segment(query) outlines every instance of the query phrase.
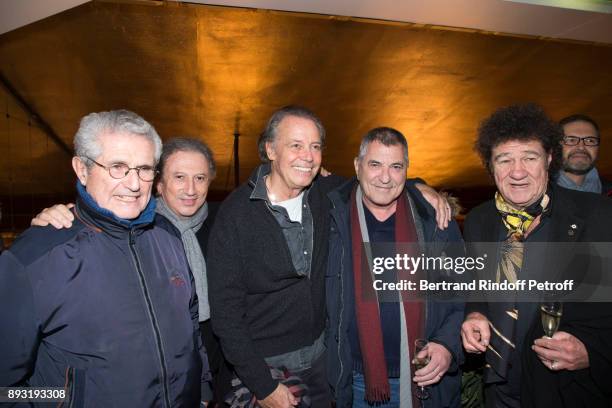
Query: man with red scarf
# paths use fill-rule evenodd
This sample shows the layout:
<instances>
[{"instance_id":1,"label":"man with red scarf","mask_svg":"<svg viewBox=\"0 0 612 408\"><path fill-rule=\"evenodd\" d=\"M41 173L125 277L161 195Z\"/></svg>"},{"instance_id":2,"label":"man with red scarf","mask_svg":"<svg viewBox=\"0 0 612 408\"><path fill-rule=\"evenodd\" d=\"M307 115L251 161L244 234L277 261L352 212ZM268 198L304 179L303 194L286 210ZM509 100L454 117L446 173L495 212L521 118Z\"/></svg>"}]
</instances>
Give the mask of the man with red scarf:
<instances>
[{"instance_id":1,"label":"man with red scarf","mask_svg":"<svg viewBox=\"0 0 612 408\"><path fill-rule=\"evenodd\" d=\"M333 204L328 270L326 278L327 304L329 323L327 339L329 380L335 395L336 407L417 407L421 405L416 398L416 387L425 386L429 390L428 407L459 407L461 377L458 369L462 356L458 334L463 316L463 305L458 303L415 299L416 294L402 293L402 301L389 302L371 301L377 298L368 269L362 267L364 243L374 244L372 257L381 255L381 243L417 244L408 247L420 247L426 253L433 256L453 253L453 241L456 249L461 247L461 237L457 224L452 220L446 230L437 229L434 210L417 190L405 181L408 164L408 152L406 138L397 130L383 127L370 130L361 142L359 154L354 163L357 177L328 194ZM417 337L428 340L428 346L417 357L430 357L430 364L412 373L410 362L414 357L414 341ZM411 256L418 256L423 252L414 250Z\"/></svg>"}]
</instances>

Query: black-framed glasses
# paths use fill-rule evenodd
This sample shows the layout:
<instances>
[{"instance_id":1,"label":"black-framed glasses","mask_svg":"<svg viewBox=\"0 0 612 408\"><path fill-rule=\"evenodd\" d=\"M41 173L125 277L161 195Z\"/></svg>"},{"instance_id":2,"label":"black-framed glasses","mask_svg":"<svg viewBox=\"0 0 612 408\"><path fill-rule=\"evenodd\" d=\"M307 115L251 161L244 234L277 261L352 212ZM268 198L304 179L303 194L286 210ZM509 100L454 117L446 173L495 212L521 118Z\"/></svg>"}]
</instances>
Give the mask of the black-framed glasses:
<instances>
[{"instance_id":1,"label":"black-framed glasses","mask_svg":"<svg viewBox=\"0 0 612 408\"><path fill-rule=\"evenodd\" d=\"M117 163L110 166L105 166L90 158L86 156L86 159L92 162L98 166L107 170L110 176L115 179L122 179L126 177L131 170L135 170L138 176L142 181L149 182L153 181L157 173L156 169L149 166L145 166L130 168L127 164L123 163Z\"/></svg>"},{"instance_id":2,"label":"black-framed glasses","mask_svg":"<svg viewBox=\"0 0 612 408\"><path fill-rule=\"evenodd\" d=\"M598 146L600 143L600 138L593 136L582 137L574 136L565 136L563 139L563 144L570 146L576 146L582 141L585 146Z\"/></svg>"}]
</instances>

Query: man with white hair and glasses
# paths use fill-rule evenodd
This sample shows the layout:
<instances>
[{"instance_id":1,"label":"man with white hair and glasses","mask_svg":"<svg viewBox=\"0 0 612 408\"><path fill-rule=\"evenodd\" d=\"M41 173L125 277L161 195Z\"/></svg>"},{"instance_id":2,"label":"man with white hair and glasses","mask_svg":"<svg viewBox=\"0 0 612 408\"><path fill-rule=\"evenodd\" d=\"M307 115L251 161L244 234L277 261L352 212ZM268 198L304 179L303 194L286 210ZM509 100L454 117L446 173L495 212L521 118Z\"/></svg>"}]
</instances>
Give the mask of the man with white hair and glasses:
<instances>
[{"instance_id":1,"label":"man with white hair and glasses","mask_svg":"<svg viewBox=\"0 0 612 408\"><path fill-rule=\"evenodd\" d=\"M0 259L0 386L37 387L62 387L71 406L138 407L191 407L200 405L202 393L208 389L208 365L198 328L198 304L193 280L180 237L167 230L153 225L156 204L151 192L161 151L161 141L155 129L141 117L129 111L119 110L89 114L82 119L74 140L76 154L71 163L78 179L74 224L68 229L29 228Z\"/></svg>"}]
</instances>

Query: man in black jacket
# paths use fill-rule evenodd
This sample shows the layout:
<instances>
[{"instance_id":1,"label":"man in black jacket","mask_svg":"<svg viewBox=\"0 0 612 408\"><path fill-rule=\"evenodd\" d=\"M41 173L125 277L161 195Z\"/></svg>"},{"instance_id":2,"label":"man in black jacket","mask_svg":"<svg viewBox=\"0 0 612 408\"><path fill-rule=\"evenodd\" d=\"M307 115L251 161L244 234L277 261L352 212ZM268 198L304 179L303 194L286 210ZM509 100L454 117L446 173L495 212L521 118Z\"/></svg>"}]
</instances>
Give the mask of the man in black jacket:
<instances>
[{"instance_id":1,"label":"man in black jacket","mask_svg":"<svg viewBox=\"0 0 612 408\"><path fill-rule=\"evenodd\" d=\"M283 367L300 377L308 387L313 407L330 406L330 397L323 356L324 349L325 305L324 277L328 245L329 214L330 204L325 195L340 182L336 176L319 177L325 132L320 120L304 107L287 106L273 114L260 141L260 151L271 162L258 167L247 182L234 191L221 205L209 241L209 289L213 329L219 337L228 361L233 365L240 380L257 398L264 407L290 407L298 402L288 388L272 377L270 367Z\"/></svg>"},{"instance_id":2,"label":"man in black jacket","mask_svg":"<svg viewBox=\"0 0 612 408\"><path fill-rule=\"evenodd\" d=\"M480 125L476 147L486 167L492 175L497 188L496 198L481 205L470 212L465 220L464 237L472 249L493 247L485 277L498 283L515 283L519 280L536 279L556 282L569 278L578 282L590 271L587 267L590 257L584 262L575 262L580 253L574 248L584 248L594 242L612 242L612 206L608 200L600 196L567 190L548 182L560 164L560 130L537 105L513 105L500 109ZM485 396L487 407L606 407L610 404L612 384L612 312L609 303L565 303L559 330L550 338L541 338L544 334L540 319L539 304L486 295L483 302L466 304L466 317L462 327L463 346L470 353L486 353Z\"/></svg>"}]
</instances>

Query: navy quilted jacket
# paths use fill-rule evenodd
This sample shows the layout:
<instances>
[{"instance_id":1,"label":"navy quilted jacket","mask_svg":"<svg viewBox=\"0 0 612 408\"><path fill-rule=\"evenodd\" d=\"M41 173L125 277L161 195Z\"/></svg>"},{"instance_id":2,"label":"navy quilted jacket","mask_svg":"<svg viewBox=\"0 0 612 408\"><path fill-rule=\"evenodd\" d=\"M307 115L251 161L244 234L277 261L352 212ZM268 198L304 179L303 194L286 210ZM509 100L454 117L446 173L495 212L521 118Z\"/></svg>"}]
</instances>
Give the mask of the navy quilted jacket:
<instances>
[{"instance_id":1,"label":"navy quilted jacket","mask_svg":"<svg viewBox=\"0 0 612 408\"><path fill-rule=\"evenodd\" d=\"M208 363L198 332L197 301L191 275L180 238L153 224L155 203L153 199L140 218L128 224L113 217L111 213L96 206L92 199L82 190L76 206L76 219L72 227L66 230L36 227L28 229L0 257L0 386L20 385L25 386L67 387L69 397L62 407L195 407L199 405L201 389L208 377Z\"/></svg>"}]
</instances>

